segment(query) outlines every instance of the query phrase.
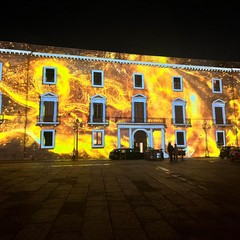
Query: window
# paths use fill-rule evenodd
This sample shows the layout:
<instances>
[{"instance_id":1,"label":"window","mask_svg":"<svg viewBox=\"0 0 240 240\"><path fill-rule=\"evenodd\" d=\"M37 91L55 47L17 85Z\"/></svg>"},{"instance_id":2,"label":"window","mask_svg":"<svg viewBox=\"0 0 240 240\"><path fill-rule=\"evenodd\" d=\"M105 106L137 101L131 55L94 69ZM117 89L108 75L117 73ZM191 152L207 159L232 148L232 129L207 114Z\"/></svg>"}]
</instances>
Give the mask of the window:
<instances>
[{"instance_id":1,"label":"window","mask_svg":"<svg viewBox=\"0 0 240 240\"><path fill-rule=\"evenodd\" d=\"M186 132L183 130L177 130L176 132L175 130L176 143L178 147L186 147Z\"/></svg>"},{"instance_id":2,"label":"window","mask_svg":"<svg viewBox=\"0 0 240 240\"><path fill-rule=\"evenodd\" d=\"M144 89L144 75L142 74L135 73L133 76L133 78L134 88L139 89Z\"/></svg>"},{"instance_id":3,"label":"window","mask_svg":"<svg viewBox=\"0 0 240 240\"><path fill-rule=\"evenodd\" d=\"M0 82L2 79L2 63L0 61Z\"/></svg>"},{"instance_id":4,"label":"window","mask_svg":"<svg viewBox=\"0 0 240 240\"><path fill-rule=\"evenodd\" d=\"M0 114L2 114L2 93L0 91Z\"/></svg>"},{"instance_id":5,"label":"window","mask_svg":"<svg viewBox=\"0 0 240 240\"><path fill-rule=\"evenodd\" d=\"M173 91L183 91L182 78L181 76L173 76L172 79L173 87Z\"/></svg>"},{"instance_id":6,"label":"window","mask_svg":"<svg viewBox=\"0 0 240 240\"><path fill-rule=\"evenodd\" d=\"M58 119L58 96L52 93L47 93L41 95L39 114L39 124L59 124Z\"/></svg>"},{"instance_id":7,"label":"window","mask_svg":"<svg viewBox=\"0 0 240 240\"><path fill-rule=\"evenodd\" d=\"M46 84L56 84L57 78L57 69L54 67L44 67L43 70L43 83Z\"/></svg>"},{"instance_id":8,"label":"window","mask_svg":"<svg viewBox=\"0 0 240 240\"><path fill-rule=\"evenodd\" d=\"M2 113L2 94L0 91L0 125L2 123L4 119Z\"/></svg>"},{"instance_id":9,"label":"window","mask_svg":"<svg viewBox=\"0 0 240 240\"><path fill-rule=\"evenodd\" d=\"M140 94L139 94L132 97L132 122L146 122L146 97L144 95Z\"/></svg>"},{"instance_id":10,"label":"window","mask_svg":"<svg viewBox=\"0 0 240 240\"><path fill-rule=\"evenodd\" d=\"M221 79L214 79L216 78L212 79L212 89L213 93L222 93L222 83Z\"/></svg>"},{"instance_id":11,"label":"window","mask_svg":"<svg viewBox=\"0 0 240 240\"><path fill-rule=\"evenodd\" d=\"M185 109L186 103L187 102L180 98L177 99L175 99L172 103L173 119L173 123L176 124L185 124L186 122L186 111Z\"/></svg>"},{"instance_id":12,"label":"window","mask_svg":"<svg viewBox=\"0 0 240 240\"><path fill-rule=\"evenodd\" d=\"M212 107L213 117L214 124L219 125L217 124L221 125L226 124L225 107L225 102L219 99L217 100L212 103Z\"/></svg>"},{"instance_id":13,"label":"window","mask_svg":"<svg viewBox=\"0 0 240 240\"><path fill-rule=\"evenodd\" d=\"M54 148L55 142L55 130L42 130L41 133L41 147L42 149L46 149L46 148L50 149Z\"/></svg>"},{"instance_id":14,"label":"window","mask_svg":"<svg viewBox=\"0 0 240 240\"><path fill-rule=\"evenodd\" d=\"M93 124L98 124L105 123L106 125L106 98L99 95L94 95L96 96L91 97L90 110L90 123Z\"/></svg>"},{"instance_id":15,"label":"window","mask_svg":"<svg viewBox=\"0 0 240 240\"><path fill-rule=\"evenodd\" d=\"M216 131L216 142L218 147L223 146L225 146L225 132L223 131L220 130Z\"/></svg>"},{"instance_id":16,"label":"window","mask_svg":"<svg viewBox=\"0 0 240 240\"><path fill-rule=\"evenodd\" d=\"M97 87L103 87L104 85L104 75L103 71L97 70L92 70L92 86Z\"/></svg>"},{"instance_id":17,"label":"window","mask_svg":"<svg viewBox=\"0 0 240 240\"><path fill-rule=\"evenodd\" d=\"M104 130L93 130L92 133L92 147L94 148L98 148L102 147L100 148L104 147Z\"/></svg>"}]
</instances>

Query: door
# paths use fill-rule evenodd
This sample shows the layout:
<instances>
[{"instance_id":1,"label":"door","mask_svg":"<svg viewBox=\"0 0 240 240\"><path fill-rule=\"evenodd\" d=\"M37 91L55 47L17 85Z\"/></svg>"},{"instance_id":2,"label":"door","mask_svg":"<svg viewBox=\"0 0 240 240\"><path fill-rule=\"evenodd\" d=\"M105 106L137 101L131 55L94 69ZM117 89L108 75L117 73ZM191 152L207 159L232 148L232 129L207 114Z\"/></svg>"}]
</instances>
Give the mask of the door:
<instances>
[{"instance_id":1,"label":"door","mask_svg":"<svg viewBox=\"0 0 240 240\"><path fill-rule=\"evenodd\" d=\"M134 148L136 148L140 150L140 152L145 152L145 149L146 151L148 145L147 142L147 135L144 131L140 130L141 131L137 131L134 135Z\"/></svg>"},{"instance_id":2,"label":"door","mask_svg":"<svg viewBox=\"0 0 240 240\"><path fill-rule=\"evenodd\" d=\"M46 122L53 122L54 112L54 102L49 101L45 101L44 104L44 112L43 121Z\"/></svg>"},{"instance_id":3,"label":"door","mask_svg":"<svg viewBox=\"0 0 240 240\"><path fill-rule=\"evenodd\" d=\"M135 102L134 105L134 115L135 117L134 122L144 122L144 103L142 102Z\"/></svg>"}]
</instances>

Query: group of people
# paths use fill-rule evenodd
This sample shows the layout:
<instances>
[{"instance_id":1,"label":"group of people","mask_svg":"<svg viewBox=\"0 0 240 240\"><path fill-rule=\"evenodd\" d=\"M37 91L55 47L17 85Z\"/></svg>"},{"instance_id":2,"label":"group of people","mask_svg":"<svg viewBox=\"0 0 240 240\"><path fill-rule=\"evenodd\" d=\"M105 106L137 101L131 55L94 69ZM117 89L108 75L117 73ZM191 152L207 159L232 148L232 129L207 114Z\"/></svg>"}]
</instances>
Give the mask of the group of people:
<instances>
[{"instance_id":1,"label":"group of people","mask_svg":"<svg viewBox=\"0 0 240 240\"><path fill-rule=\"evenodd\" d=\"M169 155L170 161L171 162L178 162L178 148L176 143L175 142L174 147L171 143L170 141L168 144L167 150Z\"/></svg>"}]
</instances>

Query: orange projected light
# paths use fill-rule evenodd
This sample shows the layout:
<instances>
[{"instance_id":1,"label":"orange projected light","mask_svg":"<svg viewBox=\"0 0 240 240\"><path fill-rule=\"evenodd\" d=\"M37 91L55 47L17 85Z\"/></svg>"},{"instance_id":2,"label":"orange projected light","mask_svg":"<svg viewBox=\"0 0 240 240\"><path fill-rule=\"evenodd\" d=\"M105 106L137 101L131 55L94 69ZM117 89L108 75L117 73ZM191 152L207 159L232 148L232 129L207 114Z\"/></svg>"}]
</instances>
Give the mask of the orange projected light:
<instances>
[{"instance_id":1,"label":"orange projected light","mask_svg":"<svg viewBox=\"0 0 240 240\"><path fill-rule=\"evenodd\" d=\"M224 82L224 90L220 97L212 93L211 80L216 73L201 71L192 71L180 69L132 64L59 58L35 58L29 62L29 71L21 65L17 57L16 62L11 64L3 59L4 65L4 76L0 86L4 97L2 111L5 123L1 125L0 142L2 147L11 150L25 148L28 156L33 156L34 152L43 156L47 153L51 153L56 157L62 157L71 156L74 147L75 135L73 127L73 123L77 118L83 123L83 127L79 128L78 141L79 158L107 158L110 151L117 146L117 123L114 121L115 117L121 117L132 118L132 97L137 94L143 94L147 100L147 117L152 118L166 118L165 142L175 142L175 130L182 129L186 130L187 156L203 156L205 152L205 135L202 125L204 119L212 123L212 102L219 98L227 102L228 110L226 114L228 118L236 123L235 128L225 130L228 143L233 146L236 142L236 131L240 131L239 127L239 121L236 115L240 116L240 102L229 98L232 93L232 84L230 80ZM100 95L106 98L106 115L110 120L109 125L99 129L104 129L104 148L92 149L92 130L98 128L88 124L90 109L90 97ZM61 119L60 124L54 127L44 126L38 126L36 122L39 115L40 94L51 92L58 96L58 114ZM187 128L177 128L171 123L172 115L172 101L179 98L186 101L186 118L191 119L191 126ZM41 129L56 129L54 149L40 149ZM53 85L43 84L42 78L44 66L57 68L57 83ZM216 129L212 124L208 136L208 147L211 156L218 156L219 150L216 144ZM165 58L130 55L122 55L129 60L151 62L169 63L171 59ZM99 88L92 87L91 70L104 70L104 86ZM144 75L144 89L133 89L133 73L140 73ZM183 91L177 92L172 91L172 76L183 76ZM121 146L129 147L129 136L121 138ZM228 73L219 72L218 78L231 79ZM156 135L156 141L161 141L161 137ZM161 145L154 142L157 147ZM113 53L112 58L116 57Z\"/></svg>"}]
</instances>

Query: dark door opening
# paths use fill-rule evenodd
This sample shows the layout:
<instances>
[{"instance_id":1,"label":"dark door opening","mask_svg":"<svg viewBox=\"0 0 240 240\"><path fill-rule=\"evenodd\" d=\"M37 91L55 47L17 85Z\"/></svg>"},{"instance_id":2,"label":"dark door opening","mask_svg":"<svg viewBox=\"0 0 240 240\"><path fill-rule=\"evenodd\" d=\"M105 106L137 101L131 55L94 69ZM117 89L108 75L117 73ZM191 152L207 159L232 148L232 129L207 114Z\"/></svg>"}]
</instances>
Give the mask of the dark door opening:
<instances>
[{"instance_id":1,"label":"dark door opening","mask_svg":"<svg viewBox=\"0 0 240 240\"><path fill-rule=\"evenodd\" d=\"M136 148L140 150L140 152L145 152L147 148L147 136L146 132L145 132L141 130L139 131L137 131L134 135L134 148Z\"/></svg>"}]
</instances>

